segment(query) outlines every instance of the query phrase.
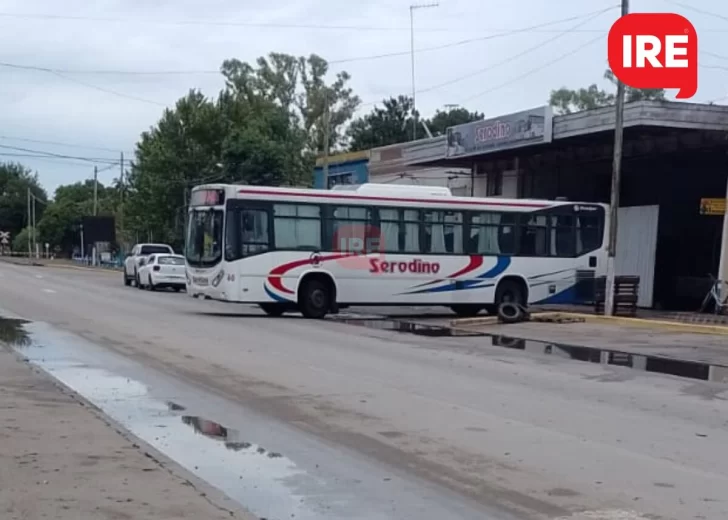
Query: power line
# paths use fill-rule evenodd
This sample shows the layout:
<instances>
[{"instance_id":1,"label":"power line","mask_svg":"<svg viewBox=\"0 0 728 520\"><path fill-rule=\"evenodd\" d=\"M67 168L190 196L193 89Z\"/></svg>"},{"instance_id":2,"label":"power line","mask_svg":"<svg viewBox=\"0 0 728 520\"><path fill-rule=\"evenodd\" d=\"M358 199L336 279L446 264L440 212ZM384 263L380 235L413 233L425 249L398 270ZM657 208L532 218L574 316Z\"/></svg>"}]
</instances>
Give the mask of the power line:
<instances>
[{"instance_id":1,"label":"power line","mask_svg":"<svg viewBox=\"0 0 728 520\"><path fill-rule=\"evenodd\" d=\"M47 161L66 164L71 165L75 165L79 166L88 167L89 163L88 162L70 159L66 159L54 157L35 154L9 153L4 152L0 152L0 157L6 157L16 159L30 159L43 161Z\"/></svg>"},{"instance_id":2,"label":"power line","mask_svg":"<svg viewBox=\"0 0 728 520\"><path fill-rule=\"evenodd\" d=\"M728 22L728 16L700 8L674 0L663 0L666 2L683 8L698 13L708 16L714 17Z\"/></svg>"},{"instance_id":3,"label":"power line","mask_svg":"<svg viewBox=\"0 0 728 520\"><path fill-rule=\"evenodd\" d=\"M713 57L723 60L728 60L728 56L722 55L715 53L701 50L700 52L703 54Z\"/></svg>"},{"instance_id":4,"label":"power line","mask_svg":"<svg viewBox=\"0 0 728 520\"><path fill-rule=\"evenodd\" d=\"M89 88L120 97L158 106L167 107L166 104L151 100L123 93L102 87L67 76L63 73L56 69L34 66L23 65L4 62L0 62L0 66L5 67L24 70L30 70L52 74L63 79L80 85Z\"/></svg>"},{"instance_id":5,"label":"power line","mask_svg":"<svg viewBox=\"0 0 728 520\"><path fill-rule=\"evenodd\" d=\"M136 19L113 17L78 16L64 15L27 13L0 12L0 17L24 19L30 19L52 21L64 20L71 21L129 23L134 25L145 24L183 26L249 27L288 29L331 30L362 31L410 31L409 26L372 26L348 25L300 24L264 22L205 20L162 20ZM475 32L494 31L494 29L477 28L467 29L460 27L433 27L417 29L421 32L456 32L461 33L468 30Z\"/></svg>"},{"instance_id":6,"label":"power line","mask_svg":"<svg viewBox=\"0 0 728 520\"><path fill-rule=\"evenodd\" d=\"M502 65L510 63L514 60L532 52L540 49L544 46L566 35L571 33L578 28L588 23L599 16L613 9L618 6L613 6L596 12L579 23L555 36L545 40L534 46L528 48L514 55L508 57L487 67L479 69L465 75L457 77L453 79L424 89L416 93L424 93L441 88L490 71Z\"/></svg>"},{"instance_id":7,"label":"power line","mask_svg":"<svg viewBox=\"0 0 728 520\"><path fill-rule=\"evenodd\" d=\"M430 52L464 45L476 42L486 41L528 32L544 27L582 19L586 16L591 16L597 13L601 13L617 7L617 5L613 5L608 8L579 15L543 23L490 35L462 40L445 44L417 49L416 53ZM339 64L402 56L411 56L411 50L405 51L366 56L328 61L329 64ZM606 31L601 31L601 34L606 34Z\"/></svg>"},{"instance_id":8,"label":"power line","mask_svg":"<svg viewBox=\"0 0 728 520\"><path fill-rule=\"evenodd\" d=\"M39 154L43 157L48 157L60 159L65 159L86 161L92 163L101 163L108 164L112 162L118 163L119 162L109 158L99 158L76 156L55 153L46 151L6 145L0 145L0 148L10 150L34 154Z\"/></svg>"},{"instance_id":9,"label":"power line","mask_svg":"<svg viewBox=\"0 0 728 520\"><path fill-rule=\"evenodd\" d=\"M7 135L0 135L0 140L4 140L26 142L32 143L45 144L74 148L93 150L105 151L117 153L120 151L119 149L87 145L76 144L64 142L43 140L27 138L6 136Z\"/></svg>"},{"instance_id":10,"label":"power line","mask_svg":"<svg viewBox=\"0 0 728 520\"><path fill-rule=\"evenodd\" d=\"M554 64L575 54L589 46L604 38L604 35L600 35L579 46L576 47L570 51L561 55L555 59L545 63L538 67L532 69L510 80L480 92L461 101L462 104L502 88L549 67Z\"/></svg>"},{"instance_id":11,"label":"power line","mask_svg":"<svg viewBox=\"0 0 728 520\"><path fill-rule=\"evenodd\" d=\"M558 34L520 52L488 66L469 73L435 85L416 91L417 94L426 93L479 75L492 70L502 65L511 63L514 60L541 48L546 45L568 34L572 33L580 27L588 23L599 16L620 6L614 5L607 8L592 12L586 15L582 15L575 18L582 19L579 23L563 31ZM375 105L381 101L377 101L362 104L358 108ZM603 33L597 38L601 37Z\"/></svg>"},{"instance_id":12,"label":"power line","mask_svg":"<svg viewBox=\"0 0 728 520\"><path fill-rule=\"evenodd\" d=\"M176 70L154 71L99 69L69 69L24 65L6 62L0 62L0 66L26 70L33 70L57 74L86 74L109 75L137 75L142 76L167 75L222 74L219 69ZM502 31L495 34L466 39L420 49L416 49L415 53L422 53L442 50L478 42L491 40L528 32L532 32L542 28L582 19L586 17L598 15L618 6L614 5L608 8L600 10L520 28ZM334 65L364 61L369 61L404 56L410 56L411 50L345 58L327 61L329 65ZM558 34L563 34L564 30L557 30ZM603 30L597 31L602 34L607 32ZM118 95L127 96L123 94L115 93ZM572 28L567 32L573 32Z\"/></svg>"}]
</instances>

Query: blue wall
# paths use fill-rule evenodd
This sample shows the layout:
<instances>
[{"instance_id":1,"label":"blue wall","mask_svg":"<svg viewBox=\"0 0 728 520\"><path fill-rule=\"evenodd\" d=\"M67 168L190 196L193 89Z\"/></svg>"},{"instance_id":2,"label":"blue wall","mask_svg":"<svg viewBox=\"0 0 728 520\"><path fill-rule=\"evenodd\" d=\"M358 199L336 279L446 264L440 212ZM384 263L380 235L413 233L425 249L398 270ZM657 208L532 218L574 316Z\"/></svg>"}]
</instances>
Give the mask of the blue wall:
<instances>
[{"instance_id":1,"label":"blue wall","mask_svg":"<svg viewBox=\"0 0 728 520\"><path fill-rule=\"evenodd\" d=\"M324 178L323 167L318 164L314 169L314 189L329 189L332 183L361 184L368 182L368 159L364 159L336 162L335 155L329 163L329 185L327 186Z\"/></svg>"}]
</instances>

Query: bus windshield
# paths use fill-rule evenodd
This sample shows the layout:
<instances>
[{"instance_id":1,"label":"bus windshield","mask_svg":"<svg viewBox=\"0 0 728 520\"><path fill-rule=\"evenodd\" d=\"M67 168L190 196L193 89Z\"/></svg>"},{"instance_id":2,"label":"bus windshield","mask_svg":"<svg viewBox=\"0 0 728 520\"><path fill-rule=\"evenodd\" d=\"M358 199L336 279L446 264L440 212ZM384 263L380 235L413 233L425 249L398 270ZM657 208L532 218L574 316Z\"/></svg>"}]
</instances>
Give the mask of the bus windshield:
<instances>
[{"instance_id":1,"label":"bus windshield","mask_svg":"<svg viewBox=\"0 0 728 520\"><path fill-rule=\"evenodd\" d=\"M191 211L189 215L185 255L188 264L194 267L210 267L216 265L222 258L223 222L223 211L218 209L200 209Z\"/></svg>"}]
</instances>

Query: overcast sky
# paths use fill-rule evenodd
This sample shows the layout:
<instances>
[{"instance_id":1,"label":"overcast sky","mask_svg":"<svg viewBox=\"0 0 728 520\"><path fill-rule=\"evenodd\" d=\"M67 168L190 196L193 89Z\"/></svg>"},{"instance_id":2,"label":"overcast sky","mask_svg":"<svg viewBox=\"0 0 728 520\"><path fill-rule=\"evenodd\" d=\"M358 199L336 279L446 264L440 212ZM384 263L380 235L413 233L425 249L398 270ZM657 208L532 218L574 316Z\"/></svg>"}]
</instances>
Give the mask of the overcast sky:
<instances>
[{"instance_id":1,"label":"overcast sky","mask_svg":"<svg viewBox=\"0 0 728 520\"><path fill-rule=\"evenodd\" d=\"M51 196L56 186L92 177L93 164L85 161L11 156L42 152L98 159L102 169L122 151L131 159L138 135L158 120L162 110L195 86L213 97L223 84L217 70L224 59L235 57L246 62L273 51L302 55L317 53L332 62L391 53L404 55L331 64L333 71L346 70L352 75L351 85L364 102L362 113L384 97L411 93L409 10L412 0L371 0L364 2L339 0L258 2L222 0L3 0L0 4L0 154L0 160L19 160L39 172L40 178ZM417 106L426 116L447 104L458 104L492 117L546 103L551 88L585 86L594 82L607 87L601 78L606 65L606 32L619 13L618 1L600 0L440 0L439 6L415 11L415 24L416 69ZM728 35L728 3L724 0L684 0L691 6L720 16L696 12L666 0L631 0L631 11L664 11L681 13L692 21L700 35L701 65L699 89L694 101L728 100L728 51L722 43ZM101 70L134 71L188 71L182 74L138 75L90 72ZM498 37L493 35L571 17L579 19ZM119 175L119 167L110 165L98 178L106 184ZM74 71L60 73L16 68L7 65ZM425 50L465 40L472 41L440 49ZM74 146L61 146L32 140L66 143ZM548 62L574 52L551 66Z\"/></svg>"}]
</instances>

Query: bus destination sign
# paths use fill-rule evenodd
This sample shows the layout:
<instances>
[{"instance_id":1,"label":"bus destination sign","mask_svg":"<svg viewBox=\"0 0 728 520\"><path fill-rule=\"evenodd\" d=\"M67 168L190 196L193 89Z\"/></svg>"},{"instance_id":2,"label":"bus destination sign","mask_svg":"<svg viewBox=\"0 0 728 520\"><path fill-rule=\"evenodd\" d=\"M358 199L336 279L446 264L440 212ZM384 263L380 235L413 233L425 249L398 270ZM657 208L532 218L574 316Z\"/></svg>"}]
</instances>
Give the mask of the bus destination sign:
<instances>
[{"instance_id":1,"label":"bus destination sign","mask_svg":"<svg viewBox=\"0 0 728 520\"><path fill-rule=\"evenodd\" d=\"M205 189L201 190L193 191L191 195L190 206L215 206L224 204L225 198L225 194L224 190L218 189Z\"/></svg>"}]
</instances>

